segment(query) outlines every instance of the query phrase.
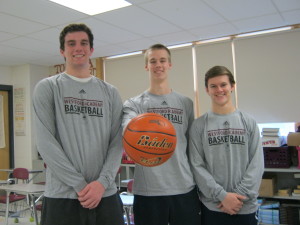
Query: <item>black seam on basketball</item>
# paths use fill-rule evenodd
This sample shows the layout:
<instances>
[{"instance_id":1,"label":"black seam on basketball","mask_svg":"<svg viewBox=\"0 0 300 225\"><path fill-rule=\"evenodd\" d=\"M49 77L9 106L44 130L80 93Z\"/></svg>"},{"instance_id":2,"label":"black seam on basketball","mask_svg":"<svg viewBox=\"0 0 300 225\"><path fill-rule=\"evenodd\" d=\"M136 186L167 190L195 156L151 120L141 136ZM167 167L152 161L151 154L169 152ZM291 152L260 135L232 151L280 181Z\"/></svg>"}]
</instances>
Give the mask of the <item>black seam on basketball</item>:
<instances>
[{"instance_id":1,"label":"black seam on basketball","mask_svg":"<svg viewBox=\"0 0 300 225\"><path fill-rule=\"evenodd\" d=\"M151 153L153 152L150 153L146 151L141 150L133 146L129 143L128 142L124 137L123 139L128 145L136 150L147 154L154 155L166 155L171 153L174 151L172 151L165 153Z\"/></svg>"},{"instance_id":2,"label":"black seam on basketball","mask_svg":"<svg viewBox=\"0 0 300 225\"><path fill-rule=\"evenodd\" d=\"M135 130L128 128L126 129L132 132L136 132L139 133L143 132L150 133L155 133L162 134L174 137L176 137L176 133L175 135L167 133L156 131L142 130Z\"/></svg>"}]
</instances>

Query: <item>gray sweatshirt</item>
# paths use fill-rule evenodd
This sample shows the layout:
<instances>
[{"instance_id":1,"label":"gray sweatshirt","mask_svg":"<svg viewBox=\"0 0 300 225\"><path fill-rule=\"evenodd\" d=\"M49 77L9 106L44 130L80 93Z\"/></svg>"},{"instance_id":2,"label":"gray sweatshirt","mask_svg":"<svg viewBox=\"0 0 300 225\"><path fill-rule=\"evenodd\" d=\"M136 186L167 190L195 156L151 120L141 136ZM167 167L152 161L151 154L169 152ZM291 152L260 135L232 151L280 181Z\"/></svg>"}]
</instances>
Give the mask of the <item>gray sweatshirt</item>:
<instances>
[{"instance_id":1,"label":"gray sweatshirt","mask_svg":"<svg viewBox=\"0 0 300 225\"><path fill-rule=\"evenodd\" d=\"M193 104L190 99L173 91L172 93L165 95L154 95L146 91L140 95L130 99L124 103L123 128L127 125L130 120L140 114L148 112L149 113L157 113L162 115L171 121L176 129L177 143L175 151L171 158L163 164L155 167L148 167L136 165L134 175L134 185L133 190L134 194L146 196L158 196L184 194L192 190L195 186L195 184L188 160L188 156L187 152L188 146L188 131L191 124L194 119Z\"/></svg>"},{"instance_id":2,"label":"gray sweatshirt","mask_svg":"<svg viewBox=\"0 0 300 225\"><path fill-rule=\"evenodd\" d=\"M122 102L118 92L115 87L93 76L88 82L79 82L62 73L42 80L35 87L33 98L34 120L36 132L36 139L37 149L47 165L46 174L46 183L45 196L53 198L64 198L77 199L77 192L81 190L89 183L96 180L103 184L106 189L103 197L109 196L117 192L115 177L119 168L122 153L121 132Z\"/></svg>"},{"instance_id":3,"label":"gray sweatshirt","mask_svg":"<svg viewBox=\"0 0 300 225\"><path fill-rule=\"evenodd\" d=\"M259 129L254 119L248 115L238 110L227 115L220 115L210 112L205 114L194 121L190 131L190 155L191 163L196 182L200 190L200 194L201 200L208 209L215 211L220 211L216 206L224 199L227 192L234 192L246 196L248 199L244 201L244 205L238 214L249 214L257 211L257 198L262 176L264 169L263 153L261 143Z\"/></svg>"}]
</instances>

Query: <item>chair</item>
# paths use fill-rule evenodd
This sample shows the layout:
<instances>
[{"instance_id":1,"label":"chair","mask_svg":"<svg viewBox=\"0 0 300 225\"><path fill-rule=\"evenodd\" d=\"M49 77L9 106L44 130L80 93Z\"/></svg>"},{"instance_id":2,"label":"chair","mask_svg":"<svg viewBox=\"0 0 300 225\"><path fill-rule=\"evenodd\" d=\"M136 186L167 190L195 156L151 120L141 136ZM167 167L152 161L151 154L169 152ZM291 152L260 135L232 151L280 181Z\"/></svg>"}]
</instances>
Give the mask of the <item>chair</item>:
<instances>
[{"instance_id":1,"label":"chair","mask_svg":"<svg viewBox=\"0 0 300 225\"><path fill-rule=\"evenodd\" d=\"M28 183L29 181L29 173L28 169L24 168L15 168L13 171L12 175L14 180L17 184L20 179L23 183Z\"/></svg>"},{"instance_id":2,"label":"chair","mask_svg":"<svg viewBox=\"0 0 300 225\"><path fill-rule=\"evenodd\" d=\"M13 170L12 177L13 178L9 178L7 181L8 184L17 183L20 181L21 181L24 183L28 183L29 179L29 171L25 168L16 168ZM20 210L18 214L17 208L17 204L16 203L22 200L24 200L26 199L26 195L23 195L15 193L11 193L9 196L9 203L15 203L14 206L14 214L19 215L19 213L21 212ZM0 203L5 204L6 204L6 195L2 195L1 197L0 195ZM11 212L13 211L11 210L10 210Z\"/></svg>"},{"instance_id":3,"label":"chair","mask_svg":"<svg viewBox=\"0 0 300 225\"><path fill-rule=\"evenodd\" d=\"M122 192L120 195L121 199L123 203L124 217L125 215L126 220L126 224L129 225L134 225L133 212L133 202L134 198L133 193L132 194L134 180L132 178L127 184L127 192Z\"/></svg>"}]
</instances>

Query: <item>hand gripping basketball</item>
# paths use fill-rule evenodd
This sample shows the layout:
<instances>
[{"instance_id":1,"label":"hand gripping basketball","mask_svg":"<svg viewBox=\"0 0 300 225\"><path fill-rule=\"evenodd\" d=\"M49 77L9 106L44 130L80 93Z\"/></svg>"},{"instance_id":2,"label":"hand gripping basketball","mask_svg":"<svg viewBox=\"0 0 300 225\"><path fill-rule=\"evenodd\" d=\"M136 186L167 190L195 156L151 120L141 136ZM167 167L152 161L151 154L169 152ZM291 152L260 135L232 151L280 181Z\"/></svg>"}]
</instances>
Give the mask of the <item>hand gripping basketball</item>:
<instances>
[{"instance_id":1,"label":"hand gripping basketball","mask_svg":"<svg viewBox=\"0 0 300 225\"><path fill-rule=\"evenodd\" d=\"M176 147L176 131L172 123L167 119L159 114L153 113L145 113L139 115L131 120L126 127L123 136L123 146L126 152L131 159L137 163L143 166L151 167L160 165L167 161L172 155Z\"/></svg>"}]
</instances>

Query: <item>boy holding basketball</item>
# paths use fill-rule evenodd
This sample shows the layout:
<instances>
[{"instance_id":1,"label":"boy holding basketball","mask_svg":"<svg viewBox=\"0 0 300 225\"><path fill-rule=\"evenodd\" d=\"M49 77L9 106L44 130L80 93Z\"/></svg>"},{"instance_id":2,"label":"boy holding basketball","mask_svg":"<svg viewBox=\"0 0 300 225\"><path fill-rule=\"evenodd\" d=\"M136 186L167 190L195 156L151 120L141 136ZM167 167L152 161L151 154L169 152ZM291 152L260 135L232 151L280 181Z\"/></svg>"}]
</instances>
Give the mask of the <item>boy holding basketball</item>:
<instances>
[{"instance_id":1,"label":"boy holding basketball","mask_svg":"<svg viewBox=\"0 0 300 225\"><path fill-rule=\"evenodd\" d=\"M264 167L263 154L258 126L253 118L236 108L232 102L231 94L235 87L235 83L233 75L226 67L220 66L215 66L208 71L205 76L205 82L206 90L212 101L212 110L194 121L190 131L190 160L197 184L200 190L200 195L202 203L201 209L202 225L258 225L256 214L257 210L257 198Z\"/></svg>"},{"instance_id":2,"label":"boy holding basketball","mask_svg":"<svg viewBox=\"0 0 300 225\"><path fill-rule=\"evenodd\" d=\"M122 204L115 182L115 177L119 168L122 151L121 137L122 131L121 125L122 119L122 104L120 96L115 87L91 75L89 59L93 52L93 35L90 29L84 24L70 24L63 29L60 35L60 53L65 59L65 72L56 75L42 80L36 85L33 98L36 133L37 148L47 165L46 176L46 184L43 202L41 225L124 225Z\"/></svg>"},{"instance_id":3,"label":"boy holding basketball","mask_svg":"<svg viewBox=\"0 0 300 225\"><path fill-rule=\"evenodd\" d=\"M144 113L157 113L162 115L171 121L176 129L177 145L173 156L167 161L161 165L153 167L147 167L136 164L134 176L134 185L133 190L134 196L134 204L133 208L135 224L140 225L200 225L200 202L197 193L193 177L188 160L187 152L188 138L188 131L191 124L194 119L193 106L192 100L172 90L169 85L168 73L172 66L171 61L171 55L169 49L159 43L150 47L145 53L145 69L149 72L150 88L141 94L126 101L123 108L123 128L125 128L129 121L138 115Z\"/></svg>"}]
</instances>

